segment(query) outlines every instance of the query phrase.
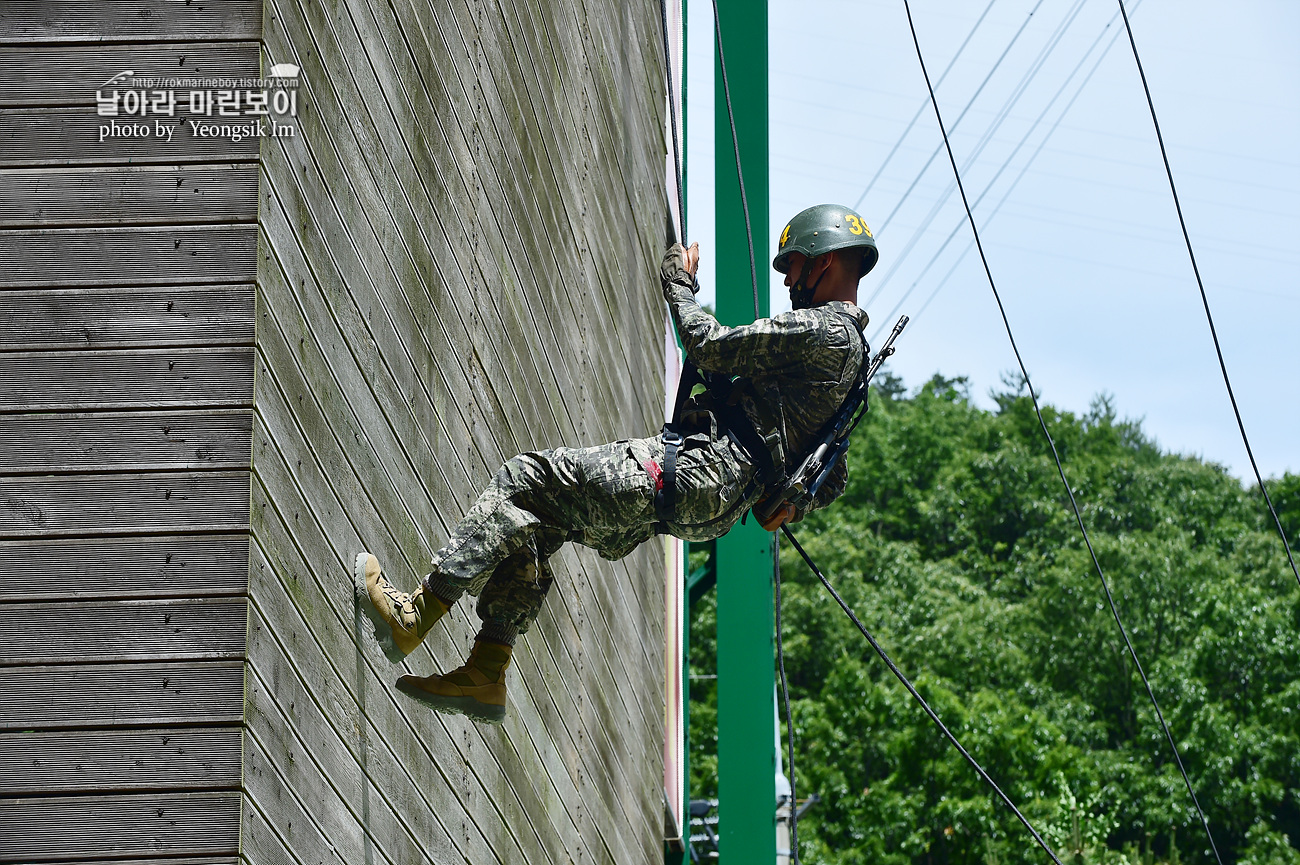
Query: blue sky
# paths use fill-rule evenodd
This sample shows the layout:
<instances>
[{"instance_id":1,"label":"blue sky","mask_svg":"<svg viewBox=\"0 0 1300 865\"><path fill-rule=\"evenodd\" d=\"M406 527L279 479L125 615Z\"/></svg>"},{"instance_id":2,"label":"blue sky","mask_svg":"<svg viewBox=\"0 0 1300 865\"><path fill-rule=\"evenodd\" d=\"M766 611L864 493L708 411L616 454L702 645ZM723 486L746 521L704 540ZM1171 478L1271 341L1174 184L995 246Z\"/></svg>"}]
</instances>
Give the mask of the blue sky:
<instances>
[{"instance_id":1,"label":"blue sky","mask_svg":"<svg viewBox=\"0 0 1300 865\"><path fill-rule=\"evenodd\" d=\"M1036 389L1053 405L1083 413L1098 393L1112 394L1119 414L1139 419L1164 448L1222 463L1242 478L1251 474L1220 373L1137 71L1113 0L914 0L913 12L932 81L944 76L937 93L996 281ZM771 126L771 212L759 249L768 249L789 215L823 200L857 207L876 234L882 257L859 291L875 327L890 327L901 311L914 317L890 366L913 388L935 373L967 376L980 405L1016 365L942 152L925 168L941 141L900 0L771 0L769 15ZM1277 0L1213 4L1199 0L1126 0L1230 375L1264 477L1300 471L1300 278L1300 4ZM701 281L707 295L713 283L712 61L711 6L708 0L688 0L688 206L691 236L702 245ZM772 273L772 310L789 308L784 288Z\"/></svg>"}]
</instances>

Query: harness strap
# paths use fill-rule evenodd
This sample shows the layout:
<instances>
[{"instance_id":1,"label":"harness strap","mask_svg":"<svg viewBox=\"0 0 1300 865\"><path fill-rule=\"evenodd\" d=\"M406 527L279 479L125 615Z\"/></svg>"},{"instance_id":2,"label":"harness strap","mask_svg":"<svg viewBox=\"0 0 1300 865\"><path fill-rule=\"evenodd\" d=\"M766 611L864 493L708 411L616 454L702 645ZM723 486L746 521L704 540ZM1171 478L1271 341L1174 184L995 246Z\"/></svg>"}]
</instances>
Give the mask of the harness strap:
<instances>
[{"instance_id":1,"label":"harness strap","mask_svg":"<svg viewBox=\"0 0 1300 865\"><path fill-rule=\"evenodd\" d=\"M689 361L683 369L678 388L673 420L664 426L661 435L665 448L661 487L655 493L654 502L657 530L663 534L667 523L675 522L677 501L676 472L678 454L685 441L679 426L682 410L696 384L704 384L713 398L712 410L723 432L748 456L756 471L755 483L765 488L765 495L785 481L779 473L767 444L739 403L745 384L743 380L734 381L724 376L702 373ZM854 316L835 310L848 321L861 340L864 354L858 375L865 371L868 349L865 337Z\"/></svg>"},{"instance_id":2,"label":"harness strap","mask_svg":"<svg viewBox=\"0 0 1300 865\"><path fill-rule=\"evenodd\" d=\"M657 522L663 524L674 521L677 501L676 474L678 453L684 442L684 438L674 424L670 423L664 426L661 434L665 447L665 452L662 477L663 481L662 485L655 493L654 503Z\"/></svg>"}]
</instances>

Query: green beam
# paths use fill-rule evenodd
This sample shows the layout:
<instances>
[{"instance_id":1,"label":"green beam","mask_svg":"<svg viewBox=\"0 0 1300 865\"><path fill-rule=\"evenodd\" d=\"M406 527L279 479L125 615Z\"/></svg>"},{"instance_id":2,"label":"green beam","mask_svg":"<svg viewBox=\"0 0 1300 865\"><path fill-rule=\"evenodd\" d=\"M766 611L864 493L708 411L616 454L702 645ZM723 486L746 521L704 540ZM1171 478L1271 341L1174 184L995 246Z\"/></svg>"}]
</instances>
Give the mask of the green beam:
<instances>
[{"instance_id":1,"label":"green beam","mask_svg":"<svg viewBox=\"0 0 1300 865\"><path fill-rule=\"evenodd\" d=\"M720 861L729 865L776 862L775 817L776 795L774 676L773 536L751 519L717 541L718 742ZM767 3L753 0L717 0L720 23L753 236L759 300L756 317L748 244L721 70L715 58L715 118L716 306L720 322L735 326L769 315L768 288L768 40Z\"/></svg>"}]
</instances>

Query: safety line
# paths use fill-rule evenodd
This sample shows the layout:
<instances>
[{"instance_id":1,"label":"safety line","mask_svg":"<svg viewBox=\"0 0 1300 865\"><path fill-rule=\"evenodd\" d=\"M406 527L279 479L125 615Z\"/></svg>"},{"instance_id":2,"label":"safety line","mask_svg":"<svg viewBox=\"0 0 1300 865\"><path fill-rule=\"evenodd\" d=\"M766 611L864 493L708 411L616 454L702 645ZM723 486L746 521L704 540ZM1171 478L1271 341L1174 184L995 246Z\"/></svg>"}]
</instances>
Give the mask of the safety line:
<instances>
[{"instance_id":1,"label":"safety line","mask_svg":"<svg viewBox=\"0 0 1300 865\"><path fill-rule=\"evenodd\" d=\"M755 320L761 317L752 227L745 189L737 132L728 82L718 6L717 0L712 0L716 42L726 104L733 142L740 195L747 236L752 284Z\"/></svg>"},{"instance_id":2,"label":"safety line","mask_svg":"<svg viewBox=\"0 0 1300 865\"><path fill-rule=\"evenodd\" d=\"M917 54L949 157L982 263L1041 427L1049 445L1061 479L1065 487L1078 525L1100 579L1111 610L1129 653L1142 680L1175 757L1176 763L1200 818L1217 862L1222 865L1208 822L1196 796L1173 738L1148 679L1139 661L1119 614L1109 586L1082 519L1080 510L1071 487L1065 475L1059 454L1044 419L1027 370L1016 343L1000 295L997 290L964 187L925 65L910 7L909 0L903 0Z\"/></svg>"},{"instance_id":3,"label":"safety line","mask_svg":"<svg viewBox=\"0 0 1300 865\"><path fill-rule=\"evenodd\" d=\"M797 828L798 814L794 757L794 733L787 678L785 668L782 635L782 601L779 556L773 555L775 594L775 619L777 654L784 708L787 722L790 796L789 802L791 831L790 850L790 865L799 865Z\"/></svg>"},{"instance_id":4,"label":"safety line","mask_svg":"<svg viewBox=\"0 0 1300 865\"><path fill-rule=\"evenodd\" d=\"M1300 586L1300 573L1280 521L1259 470L1248 438L1231 383L1210 308L1206 291L1201 277L1184 217L1163 138L1156 114L1152 97L1138 51L1123 0L1118 0L1119 5L1151 115L1181 229L1199 290L1220 368L1239 430L1255 477L1283 544L1292 571Z\"/></svg>"},{"instance_id":5,"label":"safety line","mask_svg":"<svg viewBox=\"0 0 1300 865\"><path fill-rule=\"evenodd\" d=\"M669 111L669 122L672 140L678 203L679 231L679 242L684 245L686 241L686 216L684 203L683 172L678 139L677 114L675 104L675 93L673 84L672 65L669 43L667 7L667 0L660 0L666 80Z\"/></svg>"},{"instance_id":6,"label":"safety line","mask_svg":"<svg viewBox=\"0 0 1300 865\"><path fill-rule=\"evenodd\" d=\"M1038 832L1011 800L947 727L863 624L816 565L788 527L783 525L781 530L834 599L867 640L893 674L919 703L930 718L941 730L951 743L1015 814L1041 847L1057 865L1062 865L1061 861Z\"/></svg>"}]
</instances>

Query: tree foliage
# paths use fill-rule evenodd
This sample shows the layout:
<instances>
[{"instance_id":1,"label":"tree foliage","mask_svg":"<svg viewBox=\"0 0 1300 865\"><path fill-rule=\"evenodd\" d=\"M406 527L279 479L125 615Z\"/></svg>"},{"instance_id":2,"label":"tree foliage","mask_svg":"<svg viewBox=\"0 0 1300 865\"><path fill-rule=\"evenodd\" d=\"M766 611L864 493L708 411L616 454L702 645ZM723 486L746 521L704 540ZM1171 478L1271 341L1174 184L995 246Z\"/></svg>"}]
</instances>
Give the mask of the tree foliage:
<instances>
[{"instance_id":1,"label":"tree foliage","mask_svg":"<svg viewBox=\"0 0 1300 865\"><path fill-rule=\"evenodd\" d=\"M996 412L974 406L964 380L936 377L909 397L898 384L876 390L872 409L854 438L849 489L831 509L810 515L795 531L841 593L970 752L1052 842L1065 862L1214 862L1200 824L1140 679L1128 657L1027 394L995 393ZM1083 417L1044 406L1044 414L1129 635L1159 700L1226 863L1300 865L1300 595L1258 489L1246 489L1220 465L1163 451L1103 395ZM924 716L793 551L782 547L785 644L795 723L799 792L823 799L799 824L804 863L997 865L1047 861L1024 830ZM716 795L716 702L710 680L697 678L692 685L692 796ZM708 598L693 609L691 667L696 676L714 673L713 608ZM1300 477L1288 475L1269 485L1291 543L1300 543Z\"/></svg>"}]
</instances>

